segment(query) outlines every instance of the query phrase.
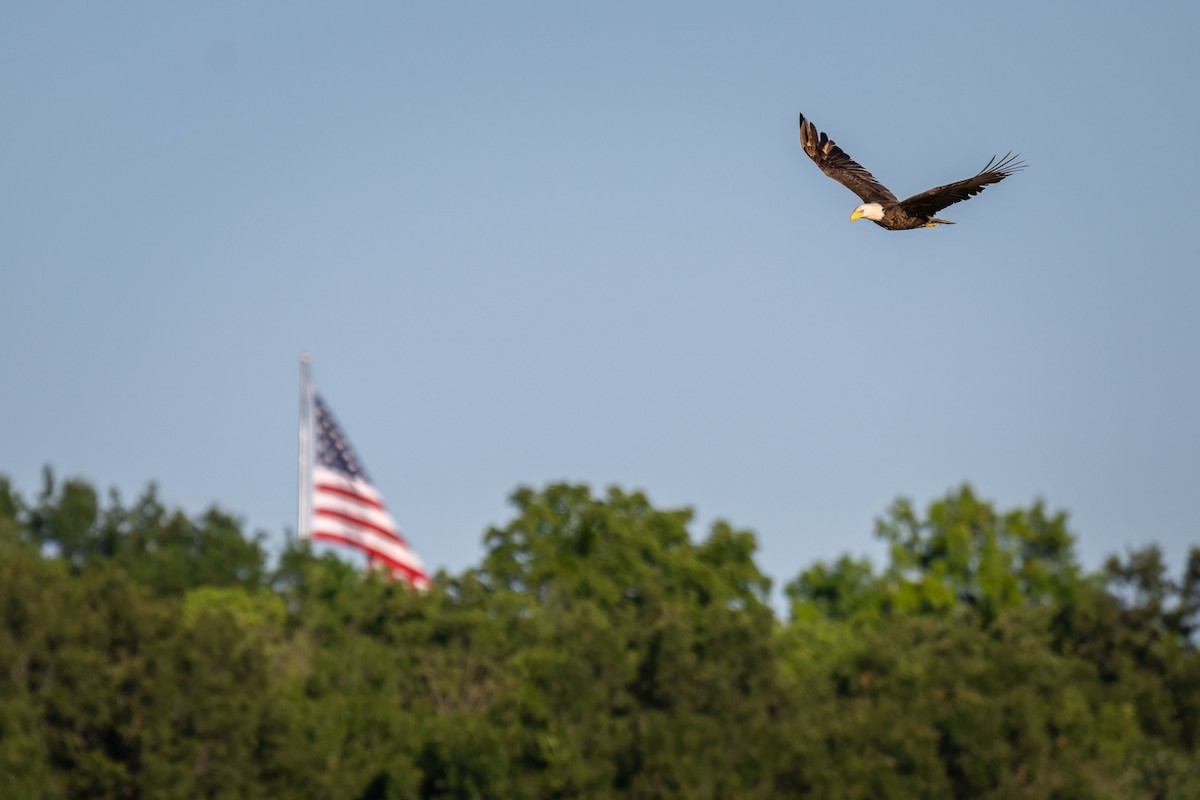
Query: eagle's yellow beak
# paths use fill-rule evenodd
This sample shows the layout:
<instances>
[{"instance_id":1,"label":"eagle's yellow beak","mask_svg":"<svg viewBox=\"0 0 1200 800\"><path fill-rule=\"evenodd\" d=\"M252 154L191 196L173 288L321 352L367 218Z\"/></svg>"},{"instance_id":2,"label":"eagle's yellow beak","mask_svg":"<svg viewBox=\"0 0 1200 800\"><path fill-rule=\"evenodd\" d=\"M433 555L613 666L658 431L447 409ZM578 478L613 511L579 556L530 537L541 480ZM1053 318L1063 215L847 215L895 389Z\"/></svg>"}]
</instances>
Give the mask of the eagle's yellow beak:
<instances>
[{"instance_id":1,"label":"eagle's yellow beak","mask_svg":"<svg viewBox=\"0 0 1200 800\"><path fill-rule=\"evenodd\" d=\"M853 222L864 216L862 210L855 210L850 217L850 221Z\"/></svg>"}]
</instances>

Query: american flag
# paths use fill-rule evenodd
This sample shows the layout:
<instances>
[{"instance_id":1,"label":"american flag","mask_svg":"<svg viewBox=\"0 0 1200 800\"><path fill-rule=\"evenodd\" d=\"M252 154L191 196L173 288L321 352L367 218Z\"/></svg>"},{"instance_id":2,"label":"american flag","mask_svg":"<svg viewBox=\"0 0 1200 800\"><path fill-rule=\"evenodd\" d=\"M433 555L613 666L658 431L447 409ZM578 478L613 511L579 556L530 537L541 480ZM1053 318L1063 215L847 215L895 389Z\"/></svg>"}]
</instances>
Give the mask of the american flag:
<instances>
[{"instance_id":1,"label":"american flag","mask_svg":"<svg viewBox=\"0 0 1200 800\"><path fill-rule=\"evenodd\" d=\"M353 451L347 439L319 395L313 393L313 422L315 430L315 456L312 475L312 538L351 546L366 553L372 566L387 570L393 577L405 580L415 588L422 589L430 585L429 577L421 561L402 536L398 527Z\"/></svg>"}]
</instances>

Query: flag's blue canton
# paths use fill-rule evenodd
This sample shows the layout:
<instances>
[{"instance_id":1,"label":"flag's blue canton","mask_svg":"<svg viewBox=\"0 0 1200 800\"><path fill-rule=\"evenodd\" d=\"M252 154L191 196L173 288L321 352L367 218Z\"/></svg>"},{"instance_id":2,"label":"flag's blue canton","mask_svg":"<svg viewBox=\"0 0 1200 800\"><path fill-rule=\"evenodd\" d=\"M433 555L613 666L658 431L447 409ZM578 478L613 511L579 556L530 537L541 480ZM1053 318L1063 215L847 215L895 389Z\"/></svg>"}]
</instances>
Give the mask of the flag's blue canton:
<instances>
[{"instance_id":1,"label":"flag's blue canton","mask_svg":"<svg viewBox=\"0 0 1200 800\"><path fill-rule=\"evenodd\" d=\"M327 468L343 473L352 478L359 478L369 482L369 478L355 456L349 443L319 395L314 395L314 421L316 432L316 444L315 453L317 463Z\"/></svg>"}]
</instances>

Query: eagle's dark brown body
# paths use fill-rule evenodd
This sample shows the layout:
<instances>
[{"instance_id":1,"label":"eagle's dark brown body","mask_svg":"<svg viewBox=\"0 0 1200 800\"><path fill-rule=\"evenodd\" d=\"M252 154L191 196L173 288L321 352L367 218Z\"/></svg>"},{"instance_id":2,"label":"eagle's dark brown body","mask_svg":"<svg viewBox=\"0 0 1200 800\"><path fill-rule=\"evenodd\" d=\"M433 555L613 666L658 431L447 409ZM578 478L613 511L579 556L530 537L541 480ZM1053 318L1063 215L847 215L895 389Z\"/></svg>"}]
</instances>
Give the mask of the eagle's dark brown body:
<instances>
[{"instance_id":1,"label":"eagle's dark brown body","mask_svg":"<svg viewBox=\"0 0 1200 800\"><path fill-rule=\"evenodd\" d=\"M878 225L890 230L905 230L953 223L935 216L942 209L980 193L987 186L998 182L1024 168L1025 164L1010 153L1000 159L992 158L979 173L970 178L931 189L901 201L866 170L851 158L824 133L820 132L800 114L800 138L803 149L825 174L841 183L861 198L863 202L851 217L852 221L862 218L870 219Z\"/></svg>"},{"instance_id":2,"label":"eagle's dark brown body","mask_svg":"<svg viewBox=\"0 0 1200 800\"><path fill-rule=\"evenodd\" d=\"M950 221L928 216L914 216L907 213L900 204L895 204L883 207L883 220L872 220L875 224L890 230L907 230L924 227L931 227L938 224L955 224Z\"/></svg>"}]
</instances>

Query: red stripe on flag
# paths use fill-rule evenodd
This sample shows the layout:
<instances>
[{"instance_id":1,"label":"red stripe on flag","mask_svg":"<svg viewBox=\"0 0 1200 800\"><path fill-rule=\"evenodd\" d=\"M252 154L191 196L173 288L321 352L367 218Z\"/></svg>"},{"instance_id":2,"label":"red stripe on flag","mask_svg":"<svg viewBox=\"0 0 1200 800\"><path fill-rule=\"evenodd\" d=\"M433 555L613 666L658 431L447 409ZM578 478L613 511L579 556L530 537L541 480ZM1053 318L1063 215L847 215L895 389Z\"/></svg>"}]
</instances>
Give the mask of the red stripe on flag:
<instances>
[{"instance_id":1,"label":"red stripe on flag","mask_svg":"<svg viewBox=\"0 0 1200 800\"><path fill-rule=\"evenodd\" d=\"M375 566L381 566L388 569L394 577L397 572L409 583L418 588L428 585L430 580L427 574L408 565L393 560L383 555L371 553Z\"/></svg>"},{"instance_id":2,"label":"red stripe on flag","mask_svg":"<svg viewBox=\"0 0 1200 800\"><path fill-rule=\"evenodd\" d=\"M366 496L350 490L341 487L323 483L317 483L314 487L316 491L340 496L351 499L362 504L381 510L386 510L383 504L376 501Z\"/></svg>"}]
</instances>

